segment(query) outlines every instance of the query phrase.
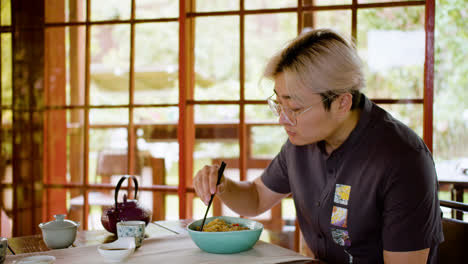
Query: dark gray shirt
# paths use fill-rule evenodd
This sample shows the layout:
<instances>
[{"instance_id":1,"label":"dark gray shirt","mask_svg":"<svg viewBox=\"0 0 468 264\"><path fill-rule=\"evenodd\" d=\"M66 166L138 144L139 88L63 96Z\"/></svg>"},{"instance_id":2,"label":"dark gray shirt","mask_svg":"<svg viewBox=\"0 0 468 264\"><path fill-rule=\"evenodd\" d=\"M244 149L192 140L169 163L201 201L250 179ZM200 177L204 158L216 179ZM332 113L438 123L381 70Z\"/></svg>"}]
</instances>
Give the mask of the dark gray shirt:
<instances>
[{"instance_id":1,"label":"dark gray shirt","mask_svg":"<svg viewBox=\"0 0 468 264\"><path fill-rule=\"evenodd\" d=\"M438 245L443 239L439 201L437 196L438 186L436 174L431 154L422 140L413 131L363 96L362 110L359 122L346 141L328 156L325 151L324 142L302 146L296 146L287 141L261 177L264 184L273 191L280 193L292 193L301 230L310 249L321 259L329 263L383 263L383 250L392 251L411 251L431 248L428 263L436 263Z\"/></svg>"}]
</instances>

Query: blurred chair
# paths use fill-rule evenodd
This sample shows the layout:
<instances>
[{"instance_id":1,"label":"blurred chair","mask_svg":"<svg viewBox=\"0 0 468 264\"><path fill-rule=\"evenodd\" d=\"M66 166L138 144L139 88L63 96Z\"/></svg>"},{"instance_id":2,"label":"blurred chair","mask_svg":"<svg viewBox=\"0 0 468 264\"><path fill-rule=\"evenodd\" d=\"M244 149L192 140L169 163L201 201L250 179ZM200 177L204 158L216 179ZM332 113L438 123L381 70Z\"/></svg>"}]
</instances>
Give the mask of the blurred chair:
<instances>
[{"instance_id":1,"label":"blurred chair","mask_svg":"<svg viewBox=\"0 0 468 264\"><path fill-rule=\"evenodd\" d=\"M468 259L468 246L467 248L468 242L467 243L468 235L468 223L461 220L449 218L442 218L442 222L445 241L439 245L439 263L467 263ZM468 212L468 204L452 201L440 200L440 206L446 207L463 212Z\"/></svg>"},{"instance_id":2,"label":"blurred chair","mask_svg":"<svg viewBox=\"0 0 468 264\"><path fill-rule=\"evenodd\" d=\"M128 159L127 150L104 150L99 152L96 170L96 175L101 177L101 183L111 183L111 177L114 175L121 175L128 174ZM141 161L140 163L139 155L137 153L135 160L134 172L133 175L141 175L142 171Z\"/></svg>"}]
</instances>

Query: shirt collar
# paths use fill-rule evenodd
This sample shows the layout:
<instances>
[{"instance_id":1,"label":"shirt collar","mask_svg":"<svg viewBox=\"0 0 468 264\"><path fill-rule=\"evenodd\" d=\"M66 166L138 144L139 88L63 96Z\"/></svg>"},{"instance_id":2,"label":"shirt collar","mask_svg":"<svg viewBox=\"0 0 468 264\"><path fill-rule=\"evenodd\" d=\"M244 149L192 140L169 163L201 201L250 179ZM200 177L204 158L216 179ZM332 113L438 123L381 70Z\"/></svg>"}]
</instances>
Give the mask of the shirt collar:
<instances>
[{"instance_id":1,"label":"shirt collar","mask_svg":"<svg viewBox=\"0 0 468 264\"><path fill-rule=\"evenodd\" d=\"M361 94L361 101L359 107L361 111L360 117L356 126L352 131L346 140L335 150L331 154L328 158L333 157L331 156L336 156L340 157L343 152L350 148L355 144L365 131L365 129L369 122L371 118L371 111L374 104L363 94ZM318 142L317 145L323 155L328 156L325 147L325 141L321 140L323 141Z\"/></svg>"}]
</instances>

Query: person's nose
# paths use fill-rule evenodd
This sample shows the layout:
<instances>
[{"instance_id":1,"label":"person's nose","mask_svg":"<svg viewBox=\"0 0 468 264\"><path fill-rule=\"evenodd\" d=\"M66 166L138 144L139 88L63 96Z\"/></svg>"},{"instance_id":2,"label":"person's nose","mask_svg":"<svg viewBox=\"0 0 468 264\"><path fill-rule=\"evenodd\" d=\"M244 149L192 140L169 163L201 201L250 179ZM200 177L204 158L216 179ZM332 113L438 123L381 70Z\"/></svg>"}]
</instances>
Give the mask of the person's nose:
<instances>
[{"instance_id":1,"label":"person's nose","mask_svg":"<svg viewBox=\"0 0 468 264\"><path fill-rule=\"evenodd\" d=\"M282 125L287 125L292 126L294 125L288 116L282 111L281 110L279 117L279 124Z\"/></svg>"}]
</instances>

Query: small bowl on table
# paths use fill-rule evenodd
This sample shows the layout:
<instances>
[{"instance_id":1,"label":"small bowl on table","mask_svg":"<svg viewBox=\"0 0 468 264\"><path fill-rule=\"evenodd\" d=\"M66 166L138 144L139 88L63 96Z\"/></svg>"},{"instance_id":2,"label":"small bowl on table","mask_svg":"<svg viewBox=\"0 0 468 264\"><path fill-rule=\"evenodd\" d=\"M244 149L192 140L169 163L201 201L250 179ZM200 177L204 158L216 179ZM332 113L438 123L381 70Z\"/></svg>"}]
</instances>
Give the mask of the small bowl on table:
<instances>
[{"instance_id":1,"label":"small bowl on table","mask_svg":"<svg viewBox=\"0 0 468 264\"><path fill-rule=\"evenodd\" d=\"M207 224L216 219L224 220L228 224L237 224L242 227L247 227L247 230L220 232L203 232L198 230L201 226L203 219L194 221L187 226L188 233L195 244L202 250L210 253L223 254L232 254L242 252L251 249L257 242L263 230L263 225L255 220L236 217L222 216L208 217L205 222L205 228Z\"/></svg>"},{"instance_id":2,"label":"small bowl on table","mask_svg":"<svg viewBox=\"0 0 468 264\"><path fill-rule=\"evenodd\" d=\"M135 237L120 237L116 241L98 246L98 251L102 257L104 257L105 261L110 262L122 262L132 254L135 250L136 245L135 244Z\"/></svg>"}]
</instances>

